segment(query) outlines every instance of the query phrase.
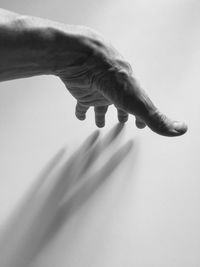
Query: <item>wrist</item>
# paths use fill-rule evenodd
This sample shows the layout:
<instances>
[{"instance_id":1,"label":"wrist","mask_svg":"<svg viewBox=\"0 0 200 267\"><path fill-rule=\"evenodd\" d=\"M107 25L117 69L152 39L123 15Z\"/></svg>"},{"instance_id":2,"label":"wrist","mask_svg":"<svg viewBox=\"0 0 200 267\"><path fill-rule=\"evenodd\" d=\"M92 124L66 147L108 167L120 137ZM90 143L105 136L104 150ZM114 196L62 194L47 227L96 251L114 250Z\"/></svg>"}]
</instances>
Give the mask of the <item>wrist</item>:
<instances>
[{"instance_id":1,"label":"wrist","mask_svg":"<svg viewBox=\"0 0 200 267\"><path fill-rule=\"evenodd\" d=\"M56 23L55 25L52 25L53 36L54 36L53 40L52 51L52 61L51 63L53 74L59 76L64 72L66 77L71 75L75 69L84 67L88 67L87 63L94 54L95 52L94 48L92 45L91 37L88 35L87 28L80 26L76 26L64 25Z\"/></svg>"},{"instance_id":2,"label":"wrist","mask_svg":"<svg viewBox=\"0 0 200 267\"><path fill-rule=\"evenodd\" d=\"M82 26L71 25L67 25L60 23L48 20L35 17L25 16L21 16L20 21L24 25L25 37L27 34L29 41L28 45L31 52L32 58L30 62L34 64L39 72L42 74L51 74L59 76L64 70L66 77L69 72L70 76L74 68L81 68L86 65L93 55L101 51L101 48L105 48L102 41L100 36L95 32L89 28Z\"/></svg>"}]
</instances>

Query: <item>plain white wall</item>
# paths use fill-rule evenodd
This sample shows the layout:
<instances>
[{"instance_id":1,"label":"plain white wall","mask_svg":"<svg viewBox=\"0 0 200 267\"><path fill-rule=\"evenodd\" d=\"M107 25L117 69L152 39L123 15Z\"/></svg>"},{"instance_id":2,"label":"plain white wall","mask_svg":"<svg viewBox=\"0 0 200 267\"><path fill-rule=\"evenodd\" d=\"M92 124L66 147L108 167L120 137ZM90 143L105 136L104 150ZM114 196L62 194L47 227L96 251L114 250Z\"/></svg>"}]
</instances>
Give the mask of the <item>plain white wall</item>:
<instances>
[{"instance_id":1,"label":"plain white wall","mask_svg":"<svg viewBox=\"0 0 200 267\"><path fill-rule=\"evenodd\" d=\"M186 121L190 127L188 133L180 138L167 138L156 135L148 129L138 130L134 125L134 119L130 118L120 142L124 144L129 139L134 140L133 150L105 182L103 174L92 178L98 181L99 177L104 181L100 186L95 185L95 192L83 188L73 199L70 207L71 213L55 233L50 230L50 242L42 242L42 235L48 227L49 222L54 219L56 226L58 197L53 198L50 193L56 188L61 192L56 182L60 176L59 172L62 168L51 163L52 169L56 169L45 187L40 185L41 180L45 178L45 174L38 175L45 167L51 158L63 147L67 149L66 158L70 156L96 128L94 122L92 109L88 112L87 121L79 122L74 115L75 101L58 78L43 76L0 83L0 231L0 262L2 267L20 267L29 266L29 258L32 257L31 267L94 267L155 267L200 266L200 232L199 228L200 220L199 210L200 206L199 127L200 107L199 103L200 67L200 2L196 0L145 0L104 0L100 1L84 0L54 1L46 0L22 1L0 0L1 7L23 14L38 16L71 24L83 24L95 28L111 41L132 65L136 76L151 98L161 110L171 117ZM103 137L116 123L116 111L111 107L107 115L106 128L100 131ZM107 157L112 157L121 144L117 141L107 152ZM80 162L72 174L78 176L76 171L81 168ZM77 204L79 208L73 207L73 203Z\"/></svg>"}]
</instances>

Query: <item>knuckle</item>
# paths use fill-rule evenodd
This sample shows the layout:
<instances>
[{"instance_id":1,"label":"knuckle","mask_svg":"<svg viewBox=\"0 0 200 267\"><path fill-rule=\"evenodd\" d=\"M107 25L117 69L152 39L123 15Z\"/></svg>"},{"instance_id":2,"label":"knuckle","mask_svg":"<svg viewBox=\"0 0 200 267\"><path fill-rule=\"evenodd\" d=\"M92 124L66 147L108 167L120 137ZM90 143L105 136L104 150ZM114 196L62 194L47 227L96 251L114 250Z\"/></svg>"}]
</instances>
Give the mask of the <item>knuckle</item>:
<instances>
[{"instance_id":1,"label":"knuckle","mask_svg":"<svg viewBox=\"0 0 200 267\"><path fill-rule=\"evenodd\" d=\"M117 59L116 61L119 69L121 73L122 72L129 74L127 75L132 75L133 71L131 66L130 63L123 59Z\"/></svg>"}]
</instances>

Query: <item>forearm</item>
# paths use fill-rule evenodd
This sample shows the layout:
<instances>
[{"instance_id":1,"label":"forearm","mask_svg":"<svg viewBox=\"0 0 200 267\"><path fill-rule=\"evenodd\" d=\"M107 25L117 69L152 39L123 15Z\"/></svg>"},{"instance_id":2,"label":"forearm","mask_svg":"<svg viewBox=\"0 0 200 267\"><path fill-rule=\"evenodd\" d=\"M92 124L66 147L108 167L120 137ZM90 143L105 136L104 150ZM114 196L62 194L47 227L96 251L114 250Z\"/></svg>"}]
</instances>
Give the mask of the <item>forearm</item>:
<instances>
[{"instance_id":1,"label":"forearm","mask_svg":"<svg viewBox=\"0 0 200 267\"><path fill-rule=\"evenodd\" d=\"M45 74L50 74L50 65L48 61L50 54L50 48L51 50L50 41L50 35L48 38L48 28L44 29L40 28L36 25L29 25L24 17L15 13L10 12L5 10L1 10L0 13L0 81L28 77L36 75Z\"/></svg>"},{"instance_id":2,"label":"forearm","mask_svg":"<svg viewBox=\"0 0 200 267\"><path fill-rule=\"evenodd\" d=\"M79 38L81 34L80 29L74 26L67 26L63 24L35 17L24 16L4 10L0 9L0 81L4 81L13 79L29 77L37 75L50 74L55 74L58 68L66 68L71 65L76 58L76 54L79 53L79 59L80 57L80 53L83 53L83 57L87 59L87 51L83 51L83 45L79 45L81 38Z\"/></svg>"}]
</instances>

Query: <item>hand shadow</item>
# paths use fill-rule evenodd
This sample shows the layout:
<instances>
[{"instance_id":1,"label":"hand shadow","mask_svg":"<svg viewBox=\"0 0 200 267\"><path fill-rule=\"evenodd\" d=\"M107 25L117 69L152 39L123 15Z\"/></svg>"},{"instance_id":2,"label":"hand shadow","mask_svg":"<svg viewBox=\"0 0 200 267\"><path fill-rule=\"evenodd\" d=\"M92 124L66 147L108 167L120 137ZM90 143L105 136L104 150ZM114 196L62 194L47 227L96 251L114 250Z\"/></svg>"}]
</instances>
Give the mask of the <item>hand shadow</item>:
<instances>
[{"instance_id":1,"label":"hand shadow","mask_svg":"<svg viewBox=\"0 0 200 267\"><path fill-rule=\"evenodd\" d=\"M129 141L114 152L111 146L116 147L116 141L119 137L123 129L123 124L117 124L101 141L99 137L99 131L94 132L68 160L62 163L59 163L64 156L64 149L59 152L51 161L39 177L29 193L8 223L3 233L0 237L0 266L7 267L28 267L31 262L43 248L53 239L56 234L66 222L95 192L110 176L120 163L124 160L131 150L133 146L133 142Z\"/></svg>"}]
</instances>

